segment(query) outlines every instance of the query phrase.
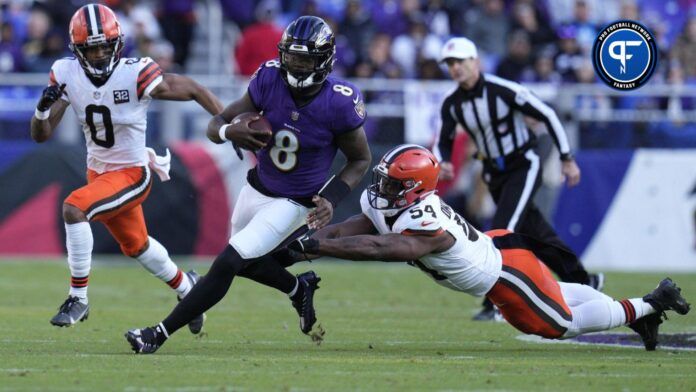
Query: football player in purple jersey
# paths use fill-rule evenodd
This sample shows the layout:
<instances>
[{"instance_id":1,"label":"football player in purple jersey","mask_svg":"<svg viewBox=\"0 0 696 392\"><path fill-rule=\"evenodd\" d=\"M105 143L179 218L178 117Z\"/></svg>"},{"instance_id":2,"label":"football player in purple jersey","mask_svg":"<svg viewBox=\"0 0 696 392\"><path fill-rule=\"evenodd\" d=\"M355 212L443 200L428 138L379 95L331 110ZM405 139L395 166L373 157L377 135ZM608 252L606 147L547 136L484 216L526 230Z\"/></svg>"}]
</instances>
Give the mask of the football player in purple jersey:
<instances>
[{"instance_id":1,"label":"football player in purple jersey","mask_svg":"<svg viewBox=\"0 0 696 392\"><path fill-rule=\"evenodd\" d=\"M127 331L126 337L135 353L154 353L170 335L220 301L226 294L235 276L242 276L287 293L300 318L300 329L308 335L316 321L312 297L320 279L312 270L296 276L284 269L292 263L273 251L310 229L320 229L330 222L335 206L358 184L370 165L371 155L363 127L366 115L364 103L360 91L352 84L330 76L335 58L334 34L323 19L313 16L303 16L290 23L278 44L279 58L270 60L261 65L251 79L247 92L210 121L208 128L208 138L215 143L233 142L234 146L255 152L258 163L247 175L248 182L241 191L232 216L232 234L227 247L218 255L207 274L161 323L151 327ZM272 125L272 133L251 129L248 124L259 117L254 116L231 121L244 112L260 112ZM331 165L339 149L348 161L338 174L329 178Z\"/></svg>"}]
</instances>

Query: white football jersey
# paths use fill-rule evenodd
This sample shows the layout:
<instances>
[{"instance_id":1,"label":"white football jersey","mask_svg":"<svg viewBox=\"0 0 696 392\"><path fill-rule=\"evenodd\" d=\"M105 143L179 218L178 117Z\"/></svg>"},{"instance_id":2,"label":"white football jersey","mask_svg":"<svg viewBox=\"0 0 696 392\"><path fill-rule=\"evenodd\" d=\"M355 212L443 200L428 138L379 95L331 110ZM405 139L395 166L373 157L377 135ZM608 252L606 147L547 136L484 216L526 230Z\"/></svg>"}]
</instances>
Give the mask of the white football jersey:
<instances>
[{"instance_id":1,"label":"white football jersey","mask_svg":"<svg viewBox=\"0 0 696 392\"><path fill-rule=\"evenodd\" d=\"M148 159L146 152L146 123L147 109L151 100L150 93L163 79L161 69L151 58L122 58L104 85L97 87L88 78L76 58L65 58L58 60L53 64L50 75L51 83L65 84L65 93L62 98L71 104L82 126L87 146L87 167L99 173L131 167L147 165Z\"/></svg>"},{"instance_id":2,"label":"white football jersey","mask_svg":"<svg viewBox=\"0 0 696 392\"><path fill-rule=\"evenodd\" d=\"M395 233L406 235L441 235L446 232L453 236L456 242L450 249L440 253L432 253L410 263L419 268L441 285L457 291L462 291L477 296L483 296L491 289L498 279L502 266L502 257L500 252L494 245L492 239L474 228L433 193L415 205L402 211L391 224L380 211L373 208L368 201L367 190L361 196L361 211L370 219L380 234Z\"/></svg>"}]
</instances>

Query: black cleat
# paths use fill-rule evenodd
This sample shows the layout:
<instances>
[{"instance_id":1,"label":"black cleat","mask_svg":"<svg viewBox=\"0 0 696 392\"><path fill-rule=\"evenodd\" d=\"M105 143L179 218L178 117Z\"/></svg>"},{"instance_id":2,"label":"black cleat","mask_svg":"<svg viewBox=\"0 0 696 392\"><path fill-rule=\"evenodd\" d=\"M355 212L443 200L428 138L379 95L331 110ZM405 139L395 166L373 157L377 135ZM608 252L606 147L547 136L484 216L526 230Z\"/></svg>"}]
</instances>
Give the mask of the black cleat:
<instances>
[{"instance_id":1,"label":"black cleat","mask_svg":"<svg viewBox=\"0 0 696 392\"><path fill-rule=\"evenodd\" d=\"M659 313L663 313L668 310L673 310L679 314L684 315L688 313L690 309L690 304L682 297L680 288L669 278L664 278L652 292L643 297L643 300L651 305Z\"/></svg>"},{"instance_id":2,"label":"black cleat","mask_svg":"<svg viewBox=\"0 0 696 392\"><path fill-rule=\"evenodd\" d=\"M599 272L600 273L593 274L589 274L589 280L588 285L598 291L602 291L604 286L605 280L605 276L603 273Z\"/></svg>"},{"instance_id":3,"label":"black cleat","mask_svg":"<svg viewBox=\"0 0 696 392\"><path fill-rule=\"evenodd\" d=\"M205 312L195 318L189 322L188 327L191 333L195 334L199 334L203 327L206 317ZM200 280L200 275L196 272L194 270L190 270L185 274L189 280L192 287ZM177 297L178 301L181 301L181 297Z\"/></svg>"},{"instance_id":4,"label":"black cleat","mask_svg":"<svg viewBox=\"0 0 696 392\"><path fill-rule=\"evenodd\" d=\"M654 351L658 343L658 332L659 326L663 321L660 313L653 313L639 319L627 326L637 333L641 338L647 351Z\"/></svg>"},{"instance_id":5,"label":"black cleat","mask_svg":"<svg viewBox=\"0 0 696 392\"><path fill-rule=\"evenodd\" d=\"M67 327L73 325L79 321L81 322L87 320L89 315L89 305L80 302L78 297L74 296L69 296L59 308L58 313L50 320L50 324L61 327Z\"/></svg>"},{"instance_id":6,"label":"black cleat","mask_svg":"<svg viewBox=\"0 0 696 392\"><path fill-rule=\"evenodd\" d=\"M133 329L126 332L124 336L130 344L133 351L137 354L151 354L156 352L163 344L167 338L164 334L159 325L155 327L148 327L140 329Z\"/></svg>"},{"instance_id":7,"label":"black cleat","mask_svg":"<svg viewBox=\"0 0 696 392\"><path fill-rule=\"evenodd\" d=\"M309 334L317 320L313 303L314 292L319 288L318 284L322 279L316 275L314 271L308 271L297 276L299 286L298 290L301 290L296 297L292 299L292 305L296 310L300 318L300 328L304 334Z\"/></svg>"}]
</instances>

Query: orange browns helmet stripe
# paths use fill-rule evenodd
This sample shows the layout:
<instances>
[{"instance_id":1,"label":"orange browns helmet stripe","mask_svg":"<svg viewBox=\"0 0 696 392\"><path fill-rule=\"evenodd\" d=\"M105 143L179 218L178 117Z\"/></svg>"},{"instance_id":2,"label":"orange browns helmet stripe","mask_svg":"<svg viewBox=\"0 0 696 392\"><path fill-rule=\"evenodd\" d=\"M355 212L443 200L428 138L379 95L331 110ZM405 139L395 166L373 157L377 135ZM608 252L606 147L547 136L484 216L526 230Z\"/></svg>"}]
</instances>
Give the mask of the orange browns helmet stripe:
<instances>
[{"instance_id":1,"label":"orange browns helmet stripe","mask_svg":"<svg viewBox=\"0 0 696 392\"><path fill-rule=\"evenodd\" d=\"M433 154L427 149L421 146L413 144L405 144L396 147L385 154L378 165L373 170L373 180L368 190L368 200L373 208L380 210L387 216L392 216L397 211L411 205L422 198L435 191L440 169L439 163Z\"/></svg>"},{"instance_id":2,"label":"orange browns helmet stripe","mask_svg":"<svg viewBox=\"0 0 696 392\"><path fill-rule=\"evenodd\" d=\"M111 9L101 4L88 4L76 11L71 20L69 28L71 43L76 45L97 43L108 40L115 39L121 35L121 27L115 15Z\"/></svg>"},{"instance_id":3,"label":"orange browns helmet stripe","mask_svg":"<svg viewBox=\"0 0 696 392\"><path fill-rule=\"evenodd\" d=\"M383 157L382 161L388 165L388 174L390 178L401 180L406 180L411 179L421 183L412 191L420 197L423 192L430 192L436 189L440 167L436 157L427 149L421 146L412 144L407 144L396 147ZM413 200L409 200L409 205Z\"/></svg>"}]
</instances>

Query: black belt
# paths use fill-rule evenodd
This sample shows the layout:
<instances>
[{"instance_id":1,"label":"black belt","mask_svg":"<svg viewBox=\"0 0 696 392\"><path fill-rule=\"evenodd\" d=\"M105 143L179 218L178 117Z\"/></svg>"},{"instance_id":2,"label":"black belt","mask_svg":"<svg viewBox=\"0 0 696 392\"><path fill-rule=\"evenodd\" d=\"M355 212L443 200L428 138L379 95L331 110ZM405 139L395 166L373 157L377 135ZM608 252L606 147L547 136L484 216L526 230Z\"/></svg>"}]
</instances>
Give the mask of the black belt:
<instances>
[{"instance_id":1,"label":"black belt","mask_svg":"<svg viewBox=\"0 0 696 392\"><path fill-rule=\"evenodd\" d=\"M494 158L485 157L481 152L477 152L474 156L474 158L480 160L483 164L486 170L503 171L516 167L526 163L525 153L534 147L534 143L528 143L523 146L513 151L512 153Z\"/></svg>"}]
</instances>

